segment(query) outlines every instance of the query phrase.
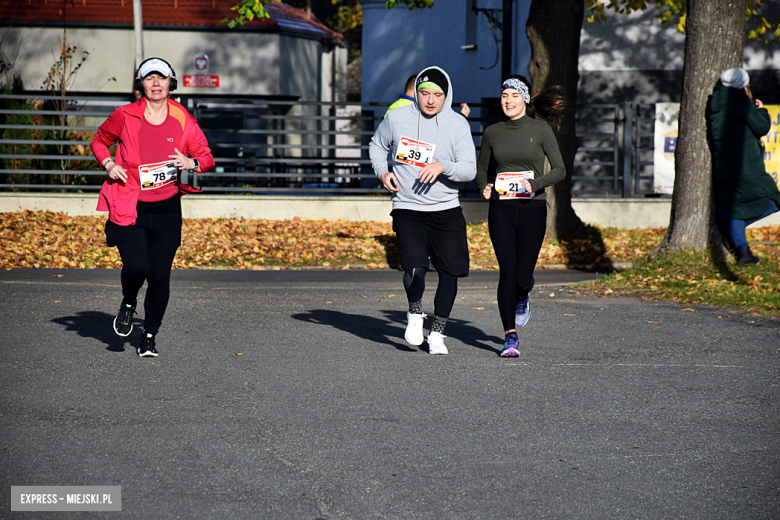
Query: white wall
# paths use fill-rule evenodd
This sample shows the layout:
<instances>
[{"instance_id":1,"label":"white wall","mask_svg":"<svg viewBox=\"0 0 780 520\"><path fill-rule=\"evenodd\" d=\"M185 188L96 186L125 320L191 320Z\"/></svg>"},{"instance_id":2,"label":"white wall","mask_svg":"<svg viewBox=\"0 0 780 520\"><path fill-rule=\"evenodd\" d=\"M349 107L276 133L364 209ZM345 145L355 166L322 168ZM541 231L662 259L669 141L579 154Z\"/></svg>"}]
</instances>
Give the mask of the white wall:
<instances>
[{"instance_id":1,"label":"white wall","mask_svg":"<svg viewBox=\"0 0 780 520\"><path fill-rule=\"evenodd\" d=\"M320 92L331 87L330 52L322 59L328 62L327 69L319 66L320 52L328 52L318 40L272 33L185 31L162 31L147 28L144 32L144 57L159 56L172 63L179 81L179 93L282 95L296 95L305 100L317 100ZM67 31L68 42L76 45L78 60L86 50L90 54L76 75L70 91L131 92L134 72L133 32L129 29L71 29ZM63 34L62 29L48 28L14 28L7 31L2 51L14 61L14 69L22 78L26 89L37 90L56 59L52 53L58 56ZM220 88L186 88L181 84L184 74L197 74L193 59L201 51L209 56L210 64L207 74L220 76ZM344 69L346 58L345 49L336 48L337 61ZM328 76L320 79L320 72ZM113 77L117 80L108 82Z\"/></svg>"},{"instance_id":2,"label":"white wall","mask_svg":"<svg viewBox=\"0 0 780 520\"><path fill-rule=\"evenodd\" d=\"M279 91L299 96L302 101L316 101L321 99L320 65L319 58L321 49L318 41L287 36L281 36L281 41L277 66L280 80Z\"/></svg>"}]
</instances>

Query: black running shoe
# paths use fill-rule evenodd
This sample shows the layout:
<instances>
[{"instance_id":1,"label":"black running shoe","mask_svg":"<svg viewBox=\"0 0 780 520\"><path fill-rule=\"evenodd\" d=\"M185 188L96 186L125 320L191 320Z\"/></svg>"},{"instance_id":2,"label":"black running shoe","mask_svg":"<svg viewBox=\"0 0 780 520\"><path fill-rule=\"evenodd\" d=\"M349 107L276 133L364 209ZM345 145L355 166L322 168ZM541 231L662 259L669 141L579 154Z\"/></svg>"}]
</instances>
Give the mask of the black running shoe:
<instances>
[{"instance_id":1,"label":"black running shoe","mask_svg":"<svg viewBox=\"0 0 780 520\"><path fill-rule=\"evenodd\" d=\"M152 334L145 331L143 331L141 335L139 345L137 349L137 353L139 357L158 357L158 352L155 347L155 335Z\"/></svg>"},{"instance_id":2,"label":"black running shoe","mask_svg":"<svg viewBox=\"0 0 780 520\"><path fill-rule=\"evenodd\" d=\"M133 318L136 313L136 304L126 304L123 302L113 323L114 330L118 336L127 337L131 333L133 326Z\"/></svg>"}]
</instances>

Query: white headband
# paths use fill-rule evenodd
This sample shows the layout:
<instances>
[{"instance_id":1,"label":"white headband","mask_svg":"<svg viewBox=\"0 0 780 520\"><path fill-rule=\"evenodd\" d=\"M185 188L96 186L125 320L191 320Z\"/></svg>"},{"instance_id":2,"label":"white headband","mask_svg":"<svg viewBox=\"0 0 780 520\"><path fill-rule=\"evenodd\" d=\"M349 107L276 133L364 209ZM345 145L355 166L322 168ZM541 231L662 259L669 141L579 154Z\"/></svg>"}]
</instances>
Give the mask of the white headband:
<instances>
[{"instance_id":1,"label":"white headband","mask_svg":"<svg viewBox=\"0 0 780 520\"><path fill-rule=\"evenodd\" d=\"M151 73L155 72L166 78L172 76L172 71L169 65L161 59L153 58L142 63L142 64L138 71L138 78L143 79Z\"/></svg>"},{"instance_id":2,"label":"white headband","mask_svg":"<svg viewBox=\"0 0 780 520\"><path fill-rule=\"evenodd\" d=\"M516 78L511 78L504 81L501 86L502 91L506 89L514 89L518 91L521 95L525 103L528 104L530 103L530 97L528 88L526 84L520 80Z\"/></svg>"}]
</instances>

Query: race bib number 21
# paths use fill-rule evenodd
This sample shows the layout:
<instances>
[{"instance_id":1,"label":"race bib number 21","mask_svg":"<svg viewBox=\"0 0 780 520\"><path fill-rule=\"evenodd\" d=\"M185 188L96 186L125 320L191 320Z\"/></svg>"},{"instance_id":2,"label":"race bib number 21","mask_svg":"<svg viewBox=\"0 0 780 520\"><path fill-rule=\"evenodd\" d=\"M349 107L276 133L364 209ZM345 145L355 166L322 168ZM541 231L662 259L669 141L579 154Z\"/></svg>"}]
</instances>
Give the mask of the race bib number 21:
<instances>
[{"instance_id":1,"label":"race bib number 21","mask_svg":"<svg viewBox=\"0 0 780 520\"><path fill-rule=\"evenodd\" d=\"M524 171L522 172L507 172L498 174L495 183L495 187L500 199L533 198L534 194L526 191L520 181L524 179L534 179L534 171Z\"/></svg>"}]
</instances>

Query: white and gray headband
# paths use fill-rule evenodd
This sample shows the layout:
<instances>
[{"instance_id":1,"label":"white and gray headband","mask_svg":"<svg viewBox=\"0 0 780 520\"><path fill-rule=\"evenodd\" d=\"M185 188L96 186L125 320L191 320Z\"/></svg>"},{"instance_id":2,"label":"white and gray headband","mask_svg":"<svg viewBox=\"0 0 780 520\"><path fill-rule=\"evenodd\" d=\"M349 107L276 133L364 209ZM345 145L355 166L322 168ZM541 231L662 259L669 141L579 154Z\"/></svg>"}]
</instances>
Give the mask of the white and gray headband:
<instances>
[{"instance_id":1,"label":"white and gray headband","mask_svg":"<svg viewBox=\"0 0 780 520\"><path fill-rule=\"evenodd\" d=\"M516 78L511 78L504 81L501 86L502 91L506 89L514 89L518 91L521 95L525 103L528 104L530 103L530 96L528 88L526 84L520 80Z\"/></svg>"}]
</instances>

